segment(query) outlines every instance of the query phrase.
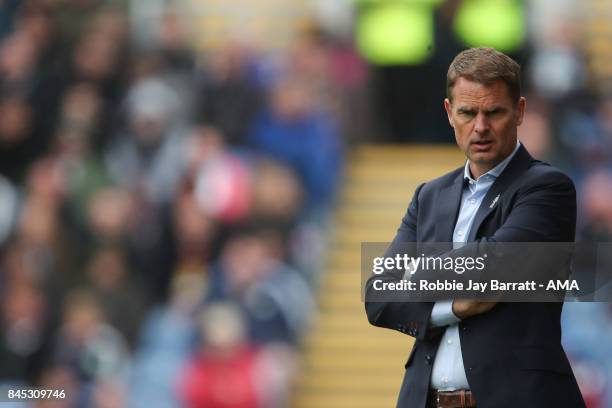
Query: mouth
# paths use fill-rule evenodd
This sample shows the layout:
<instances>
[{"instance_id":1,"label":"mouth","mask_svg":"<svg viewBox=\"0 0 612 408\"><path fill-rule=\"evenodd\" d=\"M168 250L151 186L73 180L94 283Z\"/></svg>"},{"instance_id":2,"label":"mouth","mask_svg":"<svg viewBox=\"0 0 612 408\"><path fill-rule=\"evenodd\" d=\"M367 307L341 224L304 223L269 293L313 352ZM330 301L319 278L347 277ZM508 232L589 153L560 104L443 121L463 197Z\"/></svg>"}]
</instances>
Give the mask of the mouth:
<instances>
[{"instance_id":1,"label":"mouth","mask_svg":"<svg viewBox=\"0 0 612 408\"><path fill-rule=\"evenodd\" d=\"M493 142L492 140L480 140L482 141L477 141L470 143L477 152L486 151L492 146Z\"/></svg>"}]
</instances>

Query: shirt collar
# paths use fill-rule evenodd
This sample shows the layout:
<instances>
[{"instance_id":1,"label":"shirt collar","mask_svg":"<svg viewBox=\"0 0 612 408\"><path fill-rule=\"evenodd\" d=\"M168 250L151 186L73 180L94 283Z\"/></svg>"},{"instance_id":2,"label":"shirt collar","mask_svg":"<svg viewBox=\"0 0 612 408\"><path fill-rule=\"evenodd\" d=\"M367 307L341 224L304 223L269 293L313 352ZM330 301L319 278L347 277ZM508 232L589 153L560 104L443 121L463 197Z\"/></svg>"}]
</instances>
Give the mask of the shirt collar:
<instances>
[{"instance_id":1,"label":"shirt collar","mask_svg":"<svg viewBox=\"0 0 612 408\"><path fill-rule=\"evenodd\" d=\"M493 178L497 178L503 171L515 155L521 145L520 141L517 138L517 143L513 152L506 158L496 166L492 169L477 179L479 179L487 175ZM464 180L467 180L471 182L477 182L472 178L469 166L469 160L467 160L464 167Z\"/></svg>"}]
</instances>

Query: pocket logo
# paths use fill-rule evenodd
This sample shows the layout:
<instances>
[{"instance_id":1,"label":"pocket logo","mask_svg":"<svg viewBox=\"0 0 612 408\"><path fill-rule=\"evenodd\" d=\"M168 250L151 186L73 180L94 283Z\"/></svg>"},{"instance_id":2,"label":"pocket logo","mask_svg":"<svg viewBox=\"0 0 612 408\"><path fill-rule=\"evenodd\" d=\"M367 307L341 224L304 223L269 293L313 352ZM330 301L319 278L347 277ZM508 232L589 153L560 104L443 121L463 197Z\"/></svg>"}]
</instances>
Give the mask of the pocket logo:
<instances>
[{"instance_id":1,"label":"pocket logo","mask_svg":"<svg viewBox=\"0 0 612 408\"><path fill-rule=\"evenodd\" d=\"M493 200L490 205L489 207L490 209L494 208L494 207L497 203L500 197L500 194L498 194Z\"/></svg>"}]
</instances>

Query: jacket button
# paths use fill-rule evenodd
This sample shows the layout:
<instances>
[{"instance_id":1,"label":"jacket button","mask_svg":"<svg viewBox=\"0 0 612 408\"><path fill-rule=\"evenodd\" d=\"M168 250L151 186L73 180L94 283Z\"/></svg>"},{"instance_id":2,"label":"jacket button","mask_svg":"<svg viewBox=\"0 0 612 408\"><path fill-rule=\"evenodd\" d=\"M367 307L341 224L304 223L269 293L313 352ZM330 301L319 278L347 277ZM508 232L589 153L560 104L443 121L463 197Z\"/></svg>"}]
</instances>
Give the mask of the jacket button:
<instances>
[{"instance_id":1,"label":"jacket button","mask_svg":"<svg viewBox=\"0 0 612 408\"><path fill-rule=\"evenodd\" d=\"M431 364L432 360L432 356L430 355L426 355L426 357L425 358L428 364Z\"/></svg>"}]
</instances>

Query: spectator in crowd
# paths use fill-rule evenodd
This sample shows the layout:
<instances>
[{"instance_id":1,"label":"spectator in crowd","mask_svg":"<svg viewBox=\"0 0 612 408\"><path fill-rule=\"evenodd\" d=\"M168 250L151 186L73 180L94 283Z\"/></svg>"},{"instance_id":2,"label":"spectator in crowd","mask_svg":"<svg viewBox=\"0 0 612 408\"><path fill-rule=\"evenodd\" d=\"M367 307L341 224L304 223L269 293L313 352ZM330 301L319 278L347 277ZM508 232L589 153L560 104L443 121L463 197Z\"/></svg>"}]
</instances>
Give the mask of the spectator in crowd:
<instances>
[{"instance_id":1,"label":"spectator in crowd","mask_svg":"<svg viewBox=\"0 0 612 408\"><path fill-rule=\"evenodd\" d=\"M17 9L19 4L19 0L7 0L0 3L0 39L1 41L6 34L11 32L12 28L13 16Z\"/></svg>"},{"instance_id":2,"label":"spectator in crowd","mask_svg":"<svg viewBox=\"0 0 612 408\"><path fill-rule=\"evenodd\" d=\"M202 314L200 326L201 345L193 359L189 362L179 385L182 397L187 407L234 408L252 408L263 407L263 397L261 393L265 379L258 370L258 352L253 346L249 344L244 323L241 318L239 309L229 305L211 304Z\"/></svg>"},{"instance_id":3,"label":"spectator in crowd","mask_svg":"<svg viewBox=\"0 0 612 408\"><path fill-rule=\"evenodd\" d=\"M230 224L242 221L249 216L252 197L252 180L251 169L246 157L228 146L223 133L217 128L209 126L198 126L193 131L189 146L188 161L190 169L190 178L193 197L200 208L216 221L225 224Z\"/></svg>"},{"instance_id":4,"label":"spectator in crowd","mask_svg":"<svg viewBox=\"0 0 612 408\"><path fill-rule=\"evenodd\" d=\"M132 347L136 342L147 302L140 288L134 284L133 276L128 269L126 258L119 248L110 246L97 249L91 256L86 268L87 280L95 296L99 299L104 314L112 326L116 328Z\"/></svg>"},{"instance_id":5,"label":"spectator in crowd","mask_svg":"<svg viewBox=\"0 0 612 408\"><path fill-rule=\"evenodd\" d=\"M227 143L231 145L243 145L248 131L262 99L261 92L254 79L249 77L249 51L239 44L230 42L224 47L212 54L206 62L205 69L199 76L200 90L198 104L198 111L199 119L217 127L225 136Z\"/></svg>"},{"instance_id":6,"label":"spectator in crowd","mask_svg":"<svg viewBox=\"0 0 612 408\"><path fill-rule=\"evenodd\" d=\"M184 130L180 127L179 96L160 78L148 78L136 82L129 90L125 101L127 121L126 133L120 133L105 152L106 165L114 181L125 186L128 190L140 193L146 201L156 205L167 204L171 198L183 172Z\"/></svg>"},{"instance_id":7,"label":"spectator in crowd","mask_svg":"<svg viewBox=\"0 0 612 408\"><path fill-rule=\"evenodd\" d=\"M131 385L130 406L138 408L142 407L165 408L180 406L181 396L177 385L185 365L193 351L197 336L197 328L196 317L203 300L206 284L205 276L201 274L181 274L174 277L172 281L168 303L153 308L145 319L142 327L140 339L134 358Z\"/></svg>"},{"instance_id":8,"label":"spectator in crowd","mask_svg":"<svg viewBox=\"0 0 612 408\"><path fill-rule=\"evenodd\" d=\"M343 154L340 137L335 126L328 116L314 105L313 97L304 84L293 78L283 78L276 83L270 94L270 108L263 111L258 115L250 132L249 141L254 150L266 157L277 160L287 165L297 174L305 190L306 214L313 216L327 212L333 202L334 193L339 185L343 160Z\"/></svg>"},{"instance_id":9,"label":"spectator in crowd","mask_svg":"<svg viewBox=\"0 0 612 408\"><path fill-rule=\"evenodd\" d=\"M278 231L261 226L245 226L232 234L223 247L219 262L212 267L209 299L231 300L240 305L245 314L249 336L256 343L279 343L297 344L303 332L307 328L308 318L312 310L313 302L307 285L298 272L283 263L284 248L282 242L282 237Z\"/></svg>"},{"instance_id":10,"label":"spectator in crowd","mask_svg":"<svg viewBox=\"0 0 612 408\"><path fill-rule=\"evenodd\" d=\"M593 242L610 242L612 239L612 207L610 203L612 199L612 173L603 169L589 174L584 182L582 193L582 200L583 224L580 232L581 238Z\"/></svg>"},{"instance_id":11,"label":"spectator in crowd","mask_svg":"<svg viewBox=\"0 0 612 408\"><path fill-rule=\"evenodd\" d=\"M51 317L45 312L47 299L41 287L26 279L22 280L13 280L3 287L2 294L2 301L0 305L0 324L2 336L0 338L0 382L22 386L34 382L36 370L40 369L41 364L44 359L45 345L48 327L44 320Z\"/></svg>"},{"instance_id":12,"label":"spectator in crowd","mask_svg":"<svg viewBox=\"0 0 612 408\"><path fill-rule=\"evenodd\" d=\"M121 334L114 328L107 323L102 307L97 299L90 291L78 291L70 292L66 299L61 324L54 343L51 359L54 365L66 367L74 373L79 386L78 399L84 407L95 397L97 387L104 386L110 382L122 384L126 384L129 377L129 353L127 343Z\"/></svg>"}]
</instances>

